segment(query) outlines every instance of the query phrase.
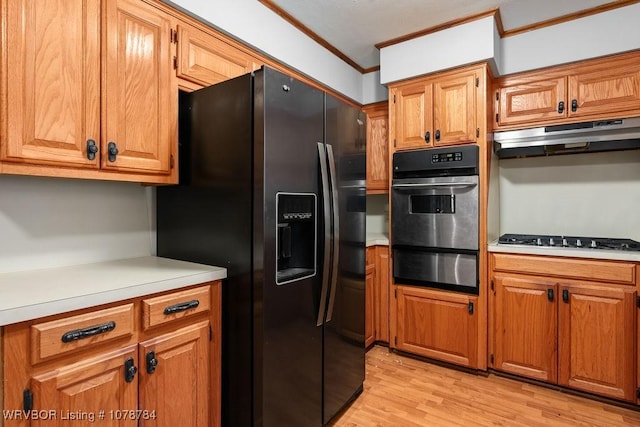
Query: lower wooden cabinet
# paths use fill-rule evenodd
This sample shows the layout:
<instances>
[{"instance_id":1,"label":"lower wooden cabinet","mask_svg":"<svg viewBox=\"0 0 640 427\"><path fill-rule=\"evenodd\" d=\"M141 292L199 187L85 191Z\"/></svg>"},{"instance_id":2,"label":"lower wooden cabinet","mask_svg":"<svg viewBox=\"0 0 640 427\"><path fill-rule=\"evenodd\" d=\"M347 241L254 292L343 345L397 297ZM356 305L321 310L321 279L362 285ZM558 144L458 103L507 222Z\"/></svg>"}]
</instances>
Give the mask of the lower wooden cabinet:
<instances>
[{"instance_id":1,"label":"lower wooden cabinet","mask_svg":"<svg viewBox=\"0 0 640 427\"><path fill-rule=\"evenodd\" d=\"M365 347L369 347L375 342L376 334L375 328L376 324L375 320L375 300L374 296L375 290L375 281L376 275L375 264L370 264L367 262L365 274Z\"/></svg>"},{"instance_id":2,"label":"lower wooden cabinet","mask_svg":"<svg viewBox=\"0 0 640 427\"><path fill-rule=\"evenodd\" d=\"M220 425L220 314L221 282L217 281L196 287L117 303L106 306L10 325L3 328L2 348L11 350L1 355L4 379L0 396L4 396L3 411L34 411L39 419L4 419L5 427L88 425L101 422L114 426L134 426L138 425L207 427ZM163 318L153 315L153 322L145 321L142 307L147 307L150 313L160 306ZM41 348L60 348L55 352L40 358ZM120 322L124 312L131 313L132 323ZM62 344L54 347L46 345L50 341ZM108 316L119 316L118 321L110 321ZM64 332L58 332L62 324Z\"/></svg>"},{"instance_id":3,"label":"lower wooden cabinet","mask_svg":"<svg viewBox=\"0 0 640 427\"><path fill-rule=\"evenodd\" d=\"M366 260L366 278L365 343L367 347L376 342L389 343L389 289L390 285L389 274L389 251L388 246L379 245L367 247Z\"/></svg>"},{"instance_id":4,"label":"lower wooden cabinet","mask_svg":"<svg viewBox=\"0 0 640 427\"><path fill-rule=\"evenodd\" d=\"M395 290L395 327L395 335L393 345L396 349L472 368L477 366L478 342L478 315L475 309L478 300L476 296L441 291L419 287L396 285Z\"/></svg>"},{"instance_id":5,"label":"lower wooden cabinet","mask_svg":"<svg viewBox=\"0 0 640 427\"><path fill-rule=\"evenodd\" d=\"M629 285L601 283L572 278L571 264L574 260L557 258L548 263L548 257L517 256L522 263L510 263L517 260L511 255L493 254L492 258L493 316L493 367L498 370L616 399L636 402L636 290L634 277L629 277ZM598 267L606 267L612 271L612 277L624 277L614 275L617 269L621 274L629 270L629 263L621 263L597 261ZM518 264L541 273L553 266L559 267L555 275L538 276L516 272ZM580 269L588 267L590 260L582 260ZM497 271L511 264L514 271Z\"/></svg>"}]
</instances>

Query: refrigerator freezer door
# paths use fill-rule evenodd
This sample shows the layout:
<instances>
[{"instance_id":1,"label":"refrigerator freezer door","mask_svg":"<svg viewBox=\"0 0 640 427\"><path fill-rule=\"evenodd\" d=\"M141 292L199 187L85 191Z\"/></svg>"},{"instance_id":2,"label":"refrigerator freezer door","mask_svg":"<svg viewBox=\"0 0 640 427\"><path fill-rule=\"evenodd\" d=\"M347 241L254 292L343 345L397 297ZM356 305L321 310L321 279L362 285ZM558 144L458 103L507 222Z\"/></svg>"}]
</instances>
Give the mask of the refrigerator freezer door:
<instances>
[{"instance_id":1,"label":"refrigerator freezer door","mask_svg":"<svg viewBox=\"0 0 640 427\"><path fill-rule=\"evenodd\" d=\"M322 327L317 325L321 284L324 258L322 250L324 222L324 206L320 193L318 142L323 142L323 92L273 70L266 68L256 73L254 105L254 269L253 273L254 325L254 425L273 426L319 426L322 421ZM313 269L319 274L277 285L277 246L278 214L276 204L277 194L314 195L318 214L316 236L316 264ZM296 257L292 246L291 259Z\"/></svg>"}]
</instances>

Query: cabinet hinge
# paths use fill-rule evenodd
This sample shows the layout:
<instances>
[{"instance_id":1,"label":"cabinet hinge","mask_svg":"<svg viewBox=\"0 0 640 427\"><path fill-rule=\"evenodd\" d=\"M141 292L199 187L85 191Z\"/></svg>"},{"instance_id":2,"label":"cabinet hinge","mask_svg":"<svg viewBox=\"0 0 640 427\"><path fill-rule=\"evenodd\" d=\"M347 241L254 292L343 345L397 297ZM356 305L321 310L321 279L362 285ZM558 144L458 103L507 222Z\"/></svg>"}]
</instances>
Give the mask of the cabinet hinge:
<instances>
[{"instance_id":1,"label":"cabinet hinge","mask_svg":"<svg viewBox=\"0 0 640 427\"><path fill-rule=\"evenodd\" d=\"M171 29L170 39L171 43L177 43L178 41L178 31L175 29Z\"/></svg>"},{"instance_id":2,"label":"cabinet hinge","mask_svg":"<svg viewBox=\"0 0 640 427\"><path fill-rule=\"evenodd\" d=\"M490 283L490 287L493 292L495 290L494 281L495 280L491 280Z\"/></svg>"},{"instance_id":3,"label":"cabinet hinge","mask_svg":"<svg viewBox=\"0 0 640 427\"><path fill-rule=\"evenodd\" d=\"M490 362L493 366L494 362L494 356L492 353L490 356Z\"/></svg>"},{"instance_id":4,"label":"cabinet hinge","mask_svg":"<svg viewBox=\"0 0 640 427\"><path fill-rule=\"evenodd\" d=\"M393 99L393 103L396 103L396 96L394 93Z\"/></svg>"},{"instance_id":5,"label":"cabinet hinge","mask_svg":"<svg viewBox=\"0 0 640 427\"><path fill-rule=\"evenodd\" d=\"M174 56L173 59L173 68L177 70L178 68L178 63L177 56Z\"/></svg>"},{"instance_id":6,"label":"cabinet hinge","mask_svg":"<svg viewBox=\"0 0 640 427\"><path fill-rule=\"evenodd\" d=\"M479 87L479 78L476 78L475 81L475 86L478 87Z\"/></svg>"},{"instance_id":7,"label":"cabinet hinge","mask_svg":"<svg viewBox=\"0 0 640 427\"><path fill-rule=\"evenodd\" d=\"M397 340L398 342L397 337L396 335L394 338L394 345L398 346L397 345Z\"/></svg>"},{"instance_id":8,"label":"cabinet hinge","mask_svg":"<svg viewBox=\"0 0 640 427\"><path fill-rule=\"evenodd\" d=\"M640 296L637 296L636 303L638 308L640 308Z\"/></svg>"},{"instance_id":9,"label":"cabinet hinge","mask_svg":"<svg viewBox=\"0 0 640 427\"><path fill-rule=\"evenodd\" d=\"M499 99L499 93L500 92L496 91L496 101L500 100Z\"/></svg>"},{"instance_id":10,"label":"cabinet hinge","mask_svg":"<svg viewBox=\"0 0 640 427\"><path fill-rule=\"evenodd\" d=\"M32 411L33 407L33 394L31 390L26 388L23 392L23 408L24 412Z\"/></svg>"},{"instance_id":11,"label":"cabinet hinge","mask_svg":"<svg viewBox=\"0 0 640 427\"><path fill-rule=\"evenodd\" d=\"M499 115L500 114L496 113L495 118L496 123L500 122L499 121Z\"/></svg>"},{"instance_id":12,"label":"cabinet hinge","mask_svg":"<svg viewBox=\"0 0 640 427\"><path fill-rule=\"evenodd\" d=\"M474 312L474 304L473 302L469 302L468 305L468 312L471 316Z\"/></svg>"},{"instance_id":13,"label":"cabinet hinge","mask_svg":"<svg viewBox=\"0 0 640 427\"><path fill-rule=\"evenodd\" d=\"M638 389L637 387L636 394L637 399L640 399L640 386Z\"/></svg>"},{"instance_id":14,"label":"cabinet hinge","mask_svg":"<svg viewBox=\"0 0 640 427\"><path fill-rule=\"evenodd\" d=\"M480 134L480 130L478 127L476 130L476 138L479 138Z\"/></svg>"},{"instance_id":15,"label":"cabinet hinge","mask_svg":"<svg viewBox=\"0 0 640 427\"><path fill-rule=\"evenodd\" d=\"M170 167L172 170L175 166L175 162L173 154L171 154L170 157Z\"/></svg>"},{"instance_id":16,"label":"cabinet hinge","mask_svg":"<svg viewBox=\"0 0 640 427\"><path fill-rule=\"evenodd\" d=\"M397 298L397 289L395 289L394 292L394 297Z\"/></svg>"},{"instance_id":17,"label":"cabinet hinge","mask_svg":"<svg viewBox=\"0 0 640 427\"><path fill-rule=\"evenodd\" d=\"M209 325L209 341L212 341L213 339L213 333L211 325Z\"/></svg>"}]
</instances>

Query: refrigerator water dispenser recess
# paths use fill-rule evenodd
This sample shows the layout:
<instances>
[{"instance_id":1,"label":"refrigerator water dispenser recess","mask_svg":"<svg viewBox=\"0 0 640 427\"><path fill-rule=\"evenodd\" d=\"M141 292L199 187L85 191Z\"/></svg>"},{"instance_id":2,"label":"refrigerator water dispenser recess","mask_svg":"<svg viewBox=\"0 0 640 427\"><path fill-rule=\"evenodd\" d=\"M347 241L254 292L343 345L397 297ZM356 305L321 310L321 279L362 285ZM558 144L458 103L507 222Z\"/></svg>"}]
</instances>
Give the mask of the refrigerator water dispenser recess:
<instances>
[{"instance_id":1,"label":"refrigerator water dispenser recess","mask_svg":"<svg viewBox=\"0 0 640 427\"><path fill-rule=\"evenodd\" d=\"M290 193L278 192L276 196L276 206L278 219L277 223L276 244L277 261L276 276L276 285L282 285L314 276L316 272L317 224L317 204L316 195L311 193Z\"/></svg>"}]
</instances>

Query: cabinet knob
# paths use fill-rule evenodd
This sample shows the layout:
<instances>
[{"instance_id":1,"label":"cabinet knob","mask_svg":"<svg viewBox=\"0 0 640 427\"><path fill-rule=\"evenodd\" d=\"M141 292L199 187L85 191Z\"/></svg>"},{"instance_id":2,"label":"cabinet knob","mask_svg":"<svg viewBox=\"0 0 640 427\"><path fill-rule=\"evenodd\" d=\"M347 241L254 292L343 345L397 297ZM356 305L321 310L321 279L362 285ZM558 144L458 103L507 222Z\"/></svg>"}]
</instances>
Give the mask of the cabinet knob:
<instances>
[{"instance_id":1,"label":"cabinet knob","mask_svg":"<svg viewBox=\"0 0 640 427\"><path fill-rule=\"evenodd\" d=\"M93 139L89 139L86 143L87 159L90 160L95 160L96 154L99 150L98 147Z\"/></svg>"},{"instance_id":2,"label":"cabinet knob","mask_svg":"<svg viewBox=\"0 0 640 427\"><path fill-rule=\"evenodd\" d=\"M558 104L558 108L557 110L559 114L561 114L563 113L565 108L565 104L564 101L560 101Z\"/></svg>"},{"instance_id":3,"label":"cabinet knob","mask_svg":"<svg viewBox=\"0 0 640 427\"><path fill-rule=\"evenodd\" d=\"M562 296L563 302L568 303L569 303L569 293L568 289L563 289L562 292Z\"/></svg>"},{"instance_id":4,"label":"cabinet knob","mask_svg":"<svg viewBox=\"0 0 640 427\"><path fill-rule=\"evenodd\" d=\"M436 141L440 141L440 130L436 130L435 135L435 137Z\"/></svg>"},{"instance_id":5,"label":"cabinet knob","mask_svg":"<svg viewBox=\"0 0 640 427\"><path fill-rule=\"evenodd\" d=\"M424 136L425 142L429 143L430 141L430 131L427 131Z\"/></svg>"},{"instance_id":6,"label":"cabinet knob","mask_svg":"<svg viewBox=\"0 0 640 427\"><path fill-rule=\"evenodd\" d=\"M151 351L147 353L146 358L146 367L147 373L152 374L154 373L157 367L158 363L158 361L153 351Z\"/></svg>"},{"instance_id":7,"label":"cabinet knob","mask_svg":"<svg viewBox=\"0 0 640 427\"><path fill-rule=\"evenodd\" d=\"M125 381L128 382L132 382L134 379L137 372L137 367L135 366L135 362L133 358L130 358L125 361Z\"/></svg>"},{"instance_id":8,"label":"cabinet knob","mask_svg":"<svg viewBox=\"0 0 640 427\"><path fill-rule=\"evenodd\" d=\"M115 142L109 142L107 147L108 149L108 160L111 162L115 162L119 151Z\"/></svg>"},{"instance_id":9,"label":"cabinet knob","mask_svg":"<svg viewBox=\"0 0 640 427\"><path fill-rule=\"evenodd\" d=\"M547 296L549 301L552 302L554 301L554 290L553 288L549 288L547 291Z\"/></svg>"},{"instance_id":10,"label":"cabinet knob","mask_svg":"<svg viewBox=\"0 0 640 427\"><path fill-rule=\"evenodd\" d=\"M571 110L572 112L576 112L578 108L578 103L577 99L573 99L571 102Z\"/></svg>"}]
</instances>

